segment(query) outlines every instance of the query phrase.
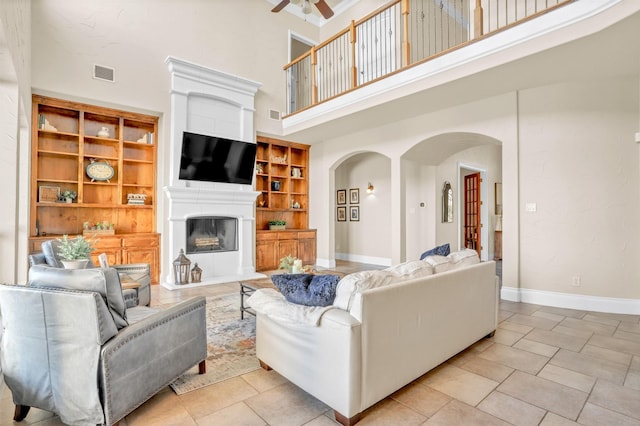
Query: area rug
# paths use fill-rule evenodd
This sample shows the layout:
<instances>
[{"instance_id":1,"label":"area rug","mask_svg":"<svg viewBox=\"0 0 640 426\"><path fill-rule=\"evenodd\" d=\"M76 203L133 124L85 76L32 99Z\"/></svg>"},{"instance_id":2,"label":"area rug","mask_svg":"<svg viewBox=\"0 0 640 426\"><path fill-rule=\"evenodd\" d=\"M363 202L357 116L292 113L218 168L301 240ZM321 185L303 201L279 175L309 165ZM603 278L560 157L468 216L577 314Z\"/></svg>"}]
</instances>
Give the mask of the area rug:
<instances>
[{"instance_id":1,"label":"area rug","mask_svg":"<svg viewBox=\"0 0 640 426\"><path fill-rule=\"evenodd\" d=\"M191 369L169 385L179 395L234 377L259 369L259 364L255 351L255 317L251 315L245 315L244 319L240 320L240 297L238 293L215 297L207 297L206 313L207 341L208 355L206 361L206 374L199 375L197 366Z\"/></svg>"}]
</instances>

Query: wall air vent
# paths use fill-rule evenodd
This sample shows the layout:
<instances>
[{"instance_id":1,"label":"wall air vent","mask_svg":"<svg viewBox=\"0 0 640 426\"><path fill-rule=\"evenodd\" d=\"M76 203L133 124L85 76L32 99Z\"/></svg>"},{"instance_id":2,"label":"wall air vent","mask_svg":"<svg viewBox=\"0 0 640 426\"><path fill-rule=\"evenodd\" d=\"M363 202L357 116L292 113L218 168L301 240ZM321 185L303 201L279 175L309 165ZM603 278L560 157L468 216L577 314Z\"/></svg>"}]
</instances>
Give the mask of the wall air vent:
<instances>
[{"instance_id":1,"label":"wall air vent","mask_svg":"<svg viewBox=\"0 0 640 426\"><path fill-rule=\"evenodd\" d=\"M270 109L269 110L269 118L273 120L280 120L280 112L276 110Z\"/></svg>"},{"instance_id":2,"label":"wall air vent","mask_svg":"<svg viewBox=\"0 0 640 426\"><path fill-rule=\"evenodd\" d=\"M94 64L93 69L93 78L96 79L111 82L115 82L115 70L114 68L101 65Z\"/></svg>"}]
</instances>

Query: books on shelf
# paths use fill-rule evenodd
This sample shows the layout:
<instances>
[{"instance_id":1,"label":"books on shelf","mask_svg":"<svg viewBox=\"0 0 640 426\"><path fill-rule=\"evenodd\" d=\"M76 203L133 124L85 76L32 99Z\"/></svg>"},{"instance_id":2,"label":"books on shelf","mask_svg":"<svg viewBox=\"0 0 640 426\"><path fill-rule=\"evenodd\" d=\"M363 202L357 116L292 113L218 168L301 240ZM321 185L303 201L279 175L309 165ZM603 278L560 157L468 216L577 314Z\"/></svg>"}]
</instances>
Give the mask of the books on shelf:
<instances>
[{"instance_id":1,"label":"books on shelf","mask_svg":"<svg viewBox=\"0 0 640 426\"><path fill-rule=\"evenodd\" d=\"M58 129L49 123L44 114L40 113L38 115L38 129L41 130L53 131L57 131Z\"/></svg>"},{"instance_id":2,"label":"books on shelf","mask_svg":"<svg viewBox=\"0 0 640 426\"><path fill-rule=\"evenodd\" d=\"M153 132L148 132L136 141L139 143L148 144L152 144L154 143L153 138L154 135Z\"/></svg>"}]
</instances>

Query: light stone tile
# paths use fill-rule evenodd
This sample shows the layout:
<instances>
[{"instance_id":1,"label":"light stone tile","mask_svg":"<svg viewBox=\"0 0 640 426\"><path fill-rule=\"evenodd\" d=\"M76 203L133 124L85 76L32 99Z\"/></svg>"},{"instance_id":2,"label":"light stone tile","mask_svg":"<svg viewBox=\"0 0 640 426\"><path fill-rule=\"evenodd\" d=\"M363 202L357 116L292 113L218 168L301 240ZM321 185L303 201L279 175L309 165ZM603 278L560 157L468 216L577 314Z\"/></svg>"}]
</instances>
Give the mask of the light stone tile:
<instances>
[{"instance_id":1,"label":"light stone tile","mask_svg":"<svg viewBox=\"0 0 640 426\"><path fill-rule=\"evenodd\" d=\"M513 368L475 356L470 359L464 364L459 367L497 382L501 382L507 378L514 370Z\"/></svg>"},{"instance_id":2,"label":"light stone tile","mask_svg":"<svg viewBox=\"0 0 640 426\"><path fill-rule=\"evenodd\" d=\"M567 386L589 393L597 380L593 377L550 364L547 364L538 375L538 376L555 382Z\"/></svg>"},{"instance_id":3,"label":"light stone tile","mask_svg":"<svg viewBox=\"0 0 640 426\"><path fill-rule=\"evenodd\" d=\"M597 358L615 362L625 365L629 365L632 359L632 355L627 353L620 352L588 344L582 349L581 353Z\"/></svg>"},{"instance_id":4,"label":"light stone tile","mask_svg":"<svg viewBox=\"0 0 640 426\"><path fill-rule=\"evenodd\" d=\"M453 400L427 421L423 425L430 426L443 426L462 425L485 426L507 426L508 423L476 408L467 405L459 401ZM397 423L392 424L396 425Z\"/></svg>"},{"instance_id":5,"label":"light stone tile","mask_svg":"<svg viewBox=\"0 0 640 426\"><path fill-rule=\"evenodd\" d=\"M565 308L553 307L543 306L539 309L541 311L550 313L567 317L578 318L583 318L587 312L581 310L577 310Z\"/></svg>"},{"instance_id":6,"label":"light stone tile","mask_svg":"<svg viewBox=\"0 0 640 426\"><path fill-rule=\"evenodd\" d=\"M428 386L418 383L412 383L393 394L392 398L410 408L427 417L431 417L433 415L450 401L450 397Z\"/></svg>"},{"instance_id":7,"label":"light stone tile","mask_svg":"<svg viewBox=\"0 0 640 426\"><path fill-rule=\"evenodd\" d=\"M523 337L524 333L517 332L509 330L499 328L495 331L495 335L489 339L496 343L499 343L504 345L511 346Z\"/></svg>"},{"instance_id":8,"label":"light stone tile","mask_svg":"<svg viewBox=\"0 0 640 426\"><path fill-rule=\"evenodd\" d=\"M247 405L270 425L301 425L317 417L325 412L328 408L327 406L291 383L286 383L258 395L248 398L244 401Z\"/></svg>"},{"instance_id":9,"label":"light stone tile","mask_svg":"<svg viewBox=\"0 0 640 426\"><path fill-rule=\"evenodd\" d=\"M592 345L616 351L629 353L635 355L640 355L640 343L635 342L628 340L618 338L614 336L607 336L595 335L587 342Z\"/></svg>"},{"instance_id":10,"label":"light stone tile","mask_svg":"<svg viewBox=\"0 0 640 426\"><path fill-rule=\"evenodd\" d=\"M523 338L512 347L520 349L530 352L547 357L552 357L559 349L558 347L549 345L542 343Z\"/></svg>"},{"instance_id":11,"label":"light stone tile","mask_svg":"<svg viewBox=\"0 0 640 426\"><path fill-rule=\"evenodd\" d=\"M422 425L428 418L391 399L385 399L366 410L362 418L357 424L362 426L391 425Z\"/></svg>"},{"instance_id":12,"label":"light stone tile","mask_svg":"<svg viewBox=\"0 0 640 426\"><path fill-rule=\"evenodd\" d=\"M586 330L581 330L560 325L553 328L554 333L555 332L567 335L572 336L588 339L593 335L593 332Z\"/></svg>"},{"instance_id":13,"label":"light stone tile","mask_svg":"<svg viewBox=\"0 0 640 426\"><path fill-rule=\"evenodd\" d=\"M630 367L632 369L636 369L640 370L640 356L633 356Z\"/></svg>"},{"instance_id":14,"label":"light stone tile","mask_svg":"<svg viewBox=\"0 0 640 426\"><path fill-rule=\"evenodd\" d=\"M536 317L528 315L516 314L508 319L508 322L519 324L541 329L550 330L554 328L559 322L545 318Z\"/></svg>"},{"instance_id":15,"label":"light stone tile","mask_svg":"<svg viewBox=\"0 0 640 426\"><path fill-rule=\"evenodd\" d=\"M609 382L605 380L598 380L588 400L588 402L635 419L636 421L640 421L640 390L632 389Z\"/></svg>"},{"instance_id":16,"label":"light stone tile","mask_svg":"<svg viewBox=\"0 0 640 426\"><path fill-rule=\"evenodd\" d=\"M494 345L478 355L481 358L498 363L500 363L506 366L536 375L544 366L548 362L549 358L523 350L498 344Z\"/></svg>"},{"instance_id":17,"label":"light stone tile","mask_svg":"<svg viewBox=\"0 0 640 426\"><path fill-rule=\"evenodd\" d=\"M512 312L516 314L530 315L539 310L542 307L539 305L537 305L519 302L513 302L505 300L500 300L500 311L507 311Z\"/></svg>"},{"instance_id":18,"label":"light stone tile","mask_svg":"<svg viewBox=\"0 0 640 426\"><path fill-rule=\"evenodd\" d=\"M602 312L590 312L591 315L597 317L618 320L623 322L640 323L640 316L638 315L619 314Z\"/></svg>"},{"instance_id":19,"label":"light stone tile","mask_svg":"<svg viewBox=\"0 0 640 426\"><path fill-rule=\"evenodd\" d=\"M547 412L546 416L540 424L540 426L574 426L579 424L556 414L551 412Z\"/></svg>"},{"instance_id":20,"label":"light stone tile","mask_svg":"<svg viewBox=\"0 0 640 426\"><path fill-rule=\"evenodd\" d=\"M558 315L553 313L547 312L544 311L544 310L540 310L532 314L532 316L537 317L544 318L557 322L559 322L565 319L566 317L562 315Z\"/></svg>"},{"instance_id":21,"label":"light stone tile","mask_svg":"<svg viewBox=\"0 0 640 426\"><path fill-rule=\"evenodd\" d=\"M502 310L499 312L498 319L499 323L501 323L509 318L515 314L516 313L512 312Z\"/></svg>"},{"instance_id":22,"label":"light stone tile","mask_svg":"<svg viewBox=\"0 0 640 426\"><path fill-rule=\"evenodd\" d=\"M420 382L431 387L436 390L468 404L474 406L487 396L499 383L481 376L451 365L444 365L433 374L425 376Z\"/></svg>"},{"instance_id":23,"label":"light stone tile","mask_svg":"<svg viewBox=\"0 0 640 426\"><path fill-rule=\"evenodd\" d=\"M259 393L240 377L235 377L179 396L180 401L194 418L201 418L221 409L242 401Z\"/></svg>"},{"instance_id":24,"label":"light stone tile","mask_svg":"<svg viewBox=\"0 0 640 426\"><path fill-rule=\"evenodd\" d=\"M198 426L264 426L268 424L262 419L245 404L241 402L222 409L204 417L196 419Z\"/></svg>"},{"instance_id":25,"label":"light stone tile","mask_svg":"<svg viewBox=\"0 0 640 426\"><path fill-rule=\"evenodd\" d=\"M578 420L579 424L586 426L600 426L605 425L628 426L637 426L639 421L619 413L614 412L605 408L592 404L588 402L583 409Z\"/></svg>"},{"instance_id":26,"label":"light stone tile","mask_svg":"<svg viewBox=\"0 0 640 426\"><path fill-rule=\"evenodd\" d=\"M630 333L640 334L640 324L634 323L625 322L621 322L618 328L619 331L624 331Z\"/></svg>"},{"instance_id":27,"label":"light stone tile","mask_svg":"<svg viewBox=\"0 0 640 426\"><path fill-rule=\"evenodd\" d=\"M513 331L524 334L526 334L533 330L533 327L505 321L499 324L499 329L503 329Z\"/></svg>"},{"instance_id":28,"label":"light stone tile","mask_svg":"<svg viewBox=\"0 0 640 426\"><path fill-rule=\"evenodd\" d=\"M560 324L560 326L564 326L570 328L581 330L589 331L595 334L605 335L610 336L616 331L616 326L604 324L602 324L595 322L572 318L565 318Z\"/></svg>"},{"instance_id":29,"label":"light stone tile","mask_svg":"<svg viewBox=\"0 0 640 426\"><path fill-rule=\"evenodd\" d=\"M630 332L622 331L619 330L615 332L614 337L623 339L638 343L640 344L640 334L638 334L634 332Z\"/></svg>"},{"instance_id":30,"label":"light stone tile","mask_svg":"<svg viewBox=\"0 0 640 426\"><path fill-rule=\"evenodd\" d=\"M535 376L520 371L516 371L499 386L497 390L511 396L543 409L553 412L568 419L575 420L580 412L588 396L587 393Z\"/></svg>"},{"instance_id":31,"label":"light stone tile","mask_svg":"<svg viewBox=\"0 0 640 426\"><path fill-rule=\"evenodd\" d=\"M266 370L261 368L242 375L241 378L243 379L259 392L263 392L277 386L287 382L287 379L282 376L274 370Z\"/></svg>"},{"instance_id":32,"label":"light stone tile","mask_svg":"<svg viewBox=\"0 0 640 426\"><path fill-rule=\"evenodd\" d=\"M502 393L494 391L484 400L479 404L477 408L514 425L521 426L537 426L543 418L547 411Z\"/></svg>"},{"instance_id":33,"label":"light stone tile","mask_svg":"<svg viewBox=\"0 0 640 426\"><path fill-rule=\"evenodd\" d=\"M561 349L549 362L551 364L598 378L609 380L615 383L622 384L626 375L627 366L614 362L592 357L584 354Z\"/></svg>"},{"instance_id":34,"label":"light stone tile","mask_svg":"<svg viewBox=\"0 0 640 426\"><path fill-rule=\"evenodd\" d=\"M181 403L179 397L174 392L167 388L154 396L144 404L125 418L129 426L145 426L151 424L174 425L196 425L191 415Z\"/></svg>"},{"instance_id":35,"label":"light stone tile","mask_svg":"<svg viewBox=\"0 0 640 426\"><path fill-rule=\"evenodd\" d=\"M627 387L637 390L640 390L640 370L629 370L625 379L624 386Z\"/></svg>"},{"instance_id":36,"label":"light stone tile","mask_svg":"<svg viewBox=\"0 0 640 426\"><path fill-rule=\"evenodd\" d=\"M324 413L323 415L317 417L309 422L304 424L304 426L332 426L341 425L334 418L333 411L329 411Z\"/></svg>"},{"instance_id":37,"label":"light stone tile","mask_svg":"<svg viewBox=\"0 0 640 426\"><path fill-rule=\"evenodd\" d=\"M574 336L554 331L535 329L525 337L529 340L534 341L548 345L571 350L576 352L581 350L588 340L591 334L589 336L585 337Z\"/></svg>"},{"instance_id":38,"label":"light stone tile","mask_svg":"<svg viewBox=\"0 0 640 426\"><path fill-rule=\"evenodd\" d=\"M607 318L605 317L594 315L590 313L587 313L583 318L583 320L588 321L590 321L614 326L618 326L622 322L620 320Z\"/></svg>"}]
</instances>

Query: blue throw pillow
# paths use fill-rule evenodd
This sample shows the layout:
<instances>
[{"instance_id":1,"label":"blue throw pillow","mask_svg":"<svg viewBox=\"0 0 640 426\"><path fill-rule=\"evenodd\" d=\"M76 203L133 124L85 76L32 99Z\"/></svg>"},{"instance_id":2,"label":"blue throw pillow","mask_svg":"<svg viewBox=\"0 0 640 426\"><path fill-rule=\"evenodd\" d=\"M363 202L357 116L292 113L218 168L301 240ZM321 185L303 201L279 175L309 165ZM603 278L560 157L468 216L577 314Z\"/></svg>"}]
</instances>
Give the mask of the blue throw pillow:
<instances>
[{"instance_id":1,"label":"blue throw pillow","mask_svg":"<svg viewBox=\"0 0 640 426\"><path fill-rule=\"evenodd\" d=\"M420 260L422 260L426 257L428 256L435 255L446 256L450 254L450 247L449 243L446 243L446 244L439 246L425 252L420 256Z\"/></svg>"},{"instance_id":2,"label":"blue throw pillow","mask_svg":"<svg viewBox=\"0 0 640 426\"><path fill-rule=\"evenodd\" d=\"M287 274L271 275L272 281L289 302L309 306L328 306L332 304L335 298L336 292L336 287L340 279L339 275Z\"/></svg>"}]
</instances>

